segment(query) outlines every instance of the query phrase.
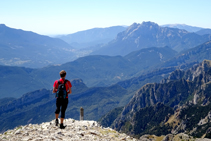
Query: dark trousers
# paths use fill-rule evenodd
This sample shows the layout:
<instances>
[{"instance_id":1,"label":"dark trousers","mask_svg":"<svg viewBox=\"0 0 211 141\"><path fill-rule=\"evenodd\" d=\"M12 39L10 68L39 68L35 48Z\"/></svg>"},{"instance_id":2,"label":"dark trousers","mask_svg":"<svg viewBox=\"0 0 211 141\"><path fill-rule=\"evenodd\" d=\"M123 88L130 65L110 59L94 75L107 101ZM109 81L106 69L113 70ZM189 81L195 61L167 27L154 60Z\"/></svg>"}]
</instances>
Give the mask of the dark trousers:
<instances>
[{"instance_id":1,"label":"dark trousers","mask_svg":"<svg viewBox=\"0 0 211 141\"><path fill-rule=\"evenodd\" d=\"M68 98L62 99L57 98L56 103L56 108L57 106L55 113L55 114L59 114L60 112L60 108L61 110L61 118L65 118L65 112L67 108L68 102Z\"/></svg>"}]
</instances>

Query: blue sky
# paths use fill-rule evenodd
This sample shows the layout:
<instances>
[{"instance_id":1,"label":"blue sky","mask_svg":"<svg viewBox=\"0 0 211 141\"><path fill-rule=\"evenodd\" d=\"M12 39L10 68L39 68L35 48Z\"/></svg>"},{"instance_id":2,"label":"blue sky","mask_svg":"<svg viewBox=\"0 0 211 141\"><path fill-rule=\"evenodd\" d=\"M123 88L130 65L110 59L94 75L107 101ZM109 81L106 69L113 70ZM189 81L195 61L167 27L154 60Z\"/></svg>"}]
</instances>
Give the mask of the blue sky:
<instances>
[{"instance_id":1,"label":"blue sky","mask_svg":"<svg viewBox=\"0 0 211 141\"><path fill-rule=\"evenodd\" d=\"M160 25L167 24L184 24L201 27L207 28L211 28L211 21L210 14L211 0L0 0L0 24L5 24L10 27L35 32L39 34L47 35L56 34L68 34L80 31L97 27L107 27L119 25L130 25L134 23L141 23L144 21L151 21L156 23Z\"/></svg>"}]
</instances>

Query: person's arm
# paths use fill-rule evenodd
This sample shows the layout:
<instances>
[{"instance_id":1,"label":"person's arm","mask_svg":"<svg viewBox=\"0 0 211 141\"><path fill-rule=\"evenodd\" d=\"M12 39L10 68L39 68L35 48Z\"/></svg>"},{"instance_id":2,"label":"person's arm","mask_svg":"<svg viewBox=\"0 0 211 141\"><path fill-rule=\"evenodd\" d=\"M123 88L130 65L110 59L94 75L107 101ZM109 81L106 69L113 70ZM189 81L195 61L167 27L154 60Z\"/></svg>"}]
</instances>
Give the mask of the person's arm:
<instances>
[{"instance_id":1,"label":"person's arm","mask_svg":"<svg viewBox=\"0 0 211 141\"><path fill-rule=\"evenodd\" d=\"M57 91L55 87L53 87L53 93L57 93L55 92Z\"/></svg>"},{"instance_id":2,"label":"person's arm","mask_svg":"<svg viewBox=\"0 0 211 141\"><path fill-rule=\"evenodd\" d=\"M72 83L71 85L70 81L67 82L68 89L67 94L71 94L72 93L71 86L72 88Z\"/></svg>"},{"instance_id":3,"label":"person's arm","mask_svg":"<svg viewBox=\"0 0 211 141\"><path fill-rule=\"evenodd\" d=\"M56 93L57 91L58 86L57 85L57 81L55 81L53 85L53 93Z\"/></svg>"},{"instance_id":4,"label":"person's arm","mask_svg":"<svg viewBox=\"0 0 211 141\"><path fill-rule=\"evenodd\" d=\"M72 93L71 88L72 87L69 87L68 92L68 94L71 94Z\"/></svg>"}]
</instances>

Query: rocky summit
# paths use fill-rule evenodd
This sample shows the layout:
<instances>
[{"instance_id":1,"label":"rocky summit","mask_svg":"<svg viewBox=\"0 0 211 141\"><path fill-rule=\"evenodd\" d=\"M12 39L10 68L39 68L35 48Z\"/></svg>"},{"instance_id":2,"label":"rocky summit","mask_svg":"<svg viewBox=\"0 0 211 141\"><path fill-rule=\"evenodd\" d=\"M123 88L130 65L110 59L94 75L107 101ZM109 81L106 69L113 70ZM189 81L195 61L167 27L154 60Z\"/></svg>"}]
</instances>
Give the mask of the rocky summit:
<instances>
[{"instance_id":1,"label":"rocky summit","mask_svg":"<svg viewBox=\"0 0 211 141\"><path fill-rule=\"evenodd\" d=\"M79 141L83 140L88 141L115 141L122 140L133 141L137 141L138 139L133 138L123 133L120 133L110 128L105 128L100 125L95 121L80 121L72 119L65 119L64 124L67 127L64 129L60 129L59 127L55 126L55 120L50 121L52 122L47 122L40 124L29 124L25 126L19 126L12 130L9 130L0 135L0 141L53 141L57 141L61 140L70 141Z\"/></svg>"},{"instance_id":2,"label":"rocky summit","mask_svg":"<svg viewBox=\"0 0 211 141\"><path fill-rule=\"evenodd\" d=\"M50 122L45 122L41 124L29 124L25 126L19 126L12 130L9 130L0 135L0 141L58 141L62 140L69 141L83 141L81 140L88 141L178 141L182 140L189 141L210 141L210 139L203 138L194 138L190 136L183 133L177 134L178 135L169 134L165 136L145 135L141 136L139 139L135 138L129 136L124 133L120 133L108 127L106 128L103 127L95 121L87 121L89 120L80 121L69 118L70 119L65 119L64 123L67 127L64 129L60 129L59 127L55 126L55 119Z\"/></svg>"}]
</instances>

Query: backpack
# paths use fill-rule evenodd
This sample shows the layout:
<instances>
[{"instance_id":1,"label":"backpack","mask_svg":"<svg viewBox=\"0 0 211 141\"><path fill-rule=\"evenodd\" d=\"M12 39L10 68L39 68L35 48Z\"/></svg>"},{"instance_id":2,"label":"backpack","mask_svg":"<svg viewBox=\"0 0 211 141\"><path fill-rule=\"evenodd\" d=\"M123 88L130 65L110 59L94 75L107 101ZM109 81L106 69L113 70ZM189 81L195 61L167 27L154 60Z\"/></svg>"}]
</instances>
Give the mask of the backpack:
<instances>
[{"instance_id":1,"label":"backpack","mask_svg":"<svg viewBox=\"0 0 211 141\"><path fill-rule=\"evenodd\" d=\"M58 83L59 85L56 93L56 97L60 99L65 99L67 97L67 93L65 85L67 81L66 79L63 84L58 80Z\"/></svg>"}]
</instances>

